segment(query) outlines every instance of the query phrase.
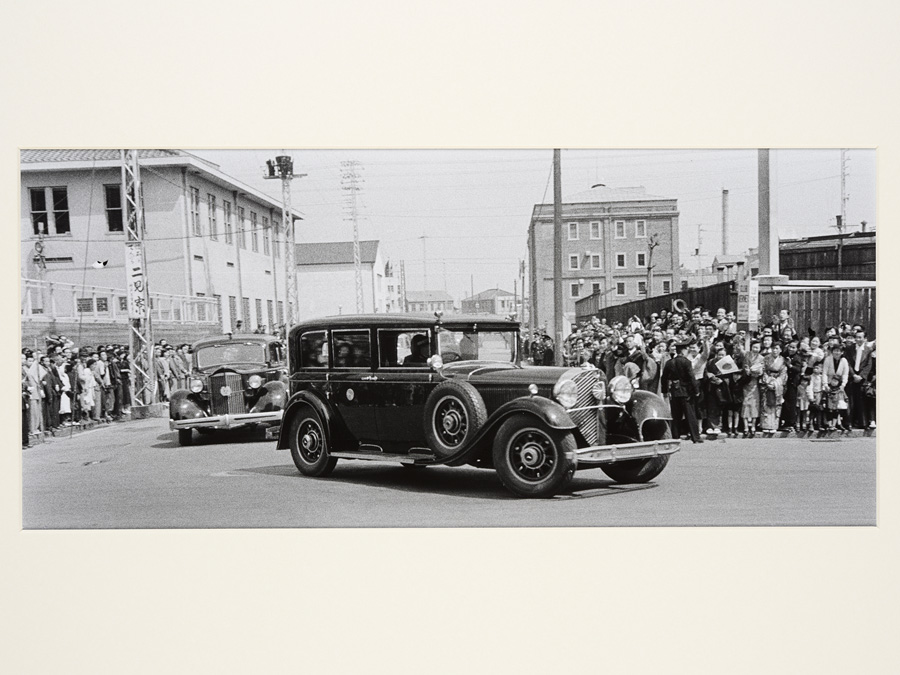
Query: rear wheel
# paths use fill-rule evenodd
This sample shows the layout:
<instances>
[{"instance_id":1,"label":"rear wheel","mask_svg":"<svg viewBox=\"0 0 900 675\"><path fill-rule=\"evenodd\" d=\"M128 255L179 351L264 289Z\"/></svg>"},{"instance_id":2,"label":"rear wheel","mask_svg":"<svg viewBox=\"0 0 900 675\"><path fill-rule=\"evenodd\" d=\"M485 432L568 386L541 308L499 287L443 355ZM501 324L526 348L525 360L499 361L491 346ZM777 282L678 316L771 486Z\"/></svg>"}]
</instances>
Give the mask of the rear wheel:
<instances>
[{"instance_id":1,"label":"rear wheel","mask_svg":"<svg viewBox=\"0 0 900 675\"><path fill-rule=\"evenodd\" d=\"M570 481L574 473L574 458L576 442L572 433L568 431L553 429L532 417L513 417L505 422L498 431L493 443L493 464L504 486L516 495L524 497L550 497L561 491Z\"/></svg>"},{"instance_id":2,"label":"rear wheel","mask_svg":"<svg viewBox=\"0 0 900 675\"><path fill-rule=\"evenodd\" d=\"M178 429L178 438L180 446L190 446L194 444L193 435L193 431L190 427L185 429Z\"/></svg>"},{"instance_id":3,"label":"rear wheel","mask_svg":"<svg viewBox=\"0 0 900 675\"><path fill-rule=\"evenodd\" d=\"M328 445L323 426L317 414L311 409L305 406L292 420L289 435L289 445L292 458L299 471L306 476L323 477L331 473L338 460L328 455Z\"/></svg>"},{"instance_id":4,"label":"rear wheel","mask_svg":"<svg viewBox=\"0 0 900 675\"><path fill-rule=\"evenodd\" d=\"M636 460L631 460L604 465L600 467L604 473L618 483L646 483L658 476L667 465L669 455L663 455L655 458ZM659 440L671 439L671 432L667 429Z\"/></svg>"}]
</instances>

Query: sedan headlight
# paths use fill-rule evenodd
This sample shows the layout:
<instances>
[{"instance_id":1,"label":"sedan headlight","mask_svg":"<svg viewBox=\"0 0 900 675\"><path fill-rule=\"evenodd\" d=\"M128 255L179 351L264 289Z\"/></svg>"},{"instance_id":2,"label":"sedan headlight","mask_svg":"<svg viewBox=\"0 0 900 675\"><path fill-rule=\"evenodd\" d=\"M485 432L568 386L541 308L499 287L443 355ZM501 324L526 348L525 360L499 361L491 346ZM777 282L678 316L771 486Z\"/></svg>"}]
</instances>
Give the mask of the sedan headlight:
<instances>
[{"instance_id":1,"label":"sedan headlight","mask_svg":"<svg viewBox=\"0 0 900 675\"><path fill-rule=\"evenodd\" d=\"M249 376L248 383L249 387L253 389L258 389L262 385L263 381L261 377L257 374Z\"/></svg>"},{"instance_id":2,"label":"sedan headlight","mask_svg":"<svg viewBox=\"0 0 900 675\"><path fill-rule=\"evenodd\" d=\"M199 379L190 379L190 390L195 393L200 393L203 389L203 381Z\"/></svg>"},{"instance_id":3,"label":"sedan headlight","mask_svg":"<svg viewBox=\"0 0 900 675\"><path fill-rule=\"evenodd\" d=\"M631 400L634 390L632 383L624 376L617 376L612 379L609 384L612 397L617 403L624 404Z\"/></svg>"},{"instance_id":4,"label":"sedan headlight","mask_svg":"<svg viewBox=\"0 0 900 675\"><path fill-rule=\"evenodd\" d=\"M578 395L577 386L573 380L569 379L557 383L554 387L553 392L554 398L566 409L572 408L576 404Z\"/></svg>"}]
</instances>

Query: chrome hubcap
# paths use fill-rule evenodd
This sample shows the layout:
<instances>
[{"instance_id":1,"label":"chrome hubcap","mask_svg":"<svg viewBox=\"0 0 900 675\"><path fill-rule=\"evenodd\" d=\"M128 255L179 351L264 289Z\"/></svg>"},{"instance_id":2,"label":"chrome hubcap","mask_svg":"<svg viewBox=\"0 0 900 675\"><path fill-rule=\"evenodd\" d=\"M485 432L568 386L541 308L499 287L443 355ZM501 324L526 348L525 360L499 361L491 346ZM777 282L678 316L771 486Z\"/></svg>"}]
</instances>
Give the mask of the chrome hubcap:
<instances>
[{"instance_id":1,"label":"chrome hubcap","mask_svg":"<svg viewBox=\"0 0 900 675\"><path fill-rule=\"evenodd\" d=\"M440 401L436 407L434 417L434 430L439 440L448 447L456 447L462 443L468 430L468 416L465 409L457 399L452 397L447 397Z\"/></svg>"},{"instance_id":2,"label":"chrome hubcap","mask_svg":"<svg viewBox=\"0 0 900 675\"><path fill-rule=\"evenodd\" d=\"M320 457L323 449L323 438L321 430L315 421L307 419L300 426L298 433L300 455L305 461L314 462Z\"/></svg>"},{"instance_id":3,"label":"chrome hubcap","mask_svg":"<svg viewBox=\"0 0 900 675\"><path fill-rule=\"evenodd\" d=\"M524 429L514 436L509 443L507 455L512 469L520 480L532 482L538 482L546 479L552 472L556 464L556 447L552 439L543 431L536 429Z\"/></svg>"}]
</instances>

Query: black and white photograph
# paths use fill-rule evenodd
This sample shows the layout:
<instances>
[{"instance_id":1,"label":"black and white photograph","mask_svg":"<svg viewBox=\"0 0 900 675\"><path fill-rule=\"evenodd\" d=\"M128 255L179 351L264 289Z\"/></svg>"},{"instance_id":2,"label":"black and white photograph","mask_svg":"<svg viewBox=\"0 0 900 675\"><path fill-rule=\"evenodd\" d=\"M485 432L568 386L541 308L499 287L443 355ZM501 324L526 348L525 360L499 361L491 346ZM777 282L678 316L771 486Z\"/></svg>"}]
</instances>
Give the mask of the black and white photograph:
<instances>
[{"instance_id":1,"label":"black and white photograph","mask_svg":"<svg viewBox=\"0 0 900 675\"><path fill-rule=\"evenodd\" d=\"M0 204L19 235L0 248L6 365L20 372L19 402L6 400L14 437L0 457L3 673L347 673L434 674L661 673L894 674L900 598L900 463L894 450L897 362L877 358L877 339L895 334L900 168L897 3L723 2L418 2L124 3L42 1L0 8Z\"/></svg>"},{"instance_id":2,"label":"black and white photograph","mask_svg":"<svg viewBox=\"0 0 900 675\"><path fill-rule=\"evenodd\" d=\"M119 528L874 525L876 417L876 151L872 149L642 150L105 150L77 148L21 150L23 525L26 529Z\"/></svg>"}]
</instances>

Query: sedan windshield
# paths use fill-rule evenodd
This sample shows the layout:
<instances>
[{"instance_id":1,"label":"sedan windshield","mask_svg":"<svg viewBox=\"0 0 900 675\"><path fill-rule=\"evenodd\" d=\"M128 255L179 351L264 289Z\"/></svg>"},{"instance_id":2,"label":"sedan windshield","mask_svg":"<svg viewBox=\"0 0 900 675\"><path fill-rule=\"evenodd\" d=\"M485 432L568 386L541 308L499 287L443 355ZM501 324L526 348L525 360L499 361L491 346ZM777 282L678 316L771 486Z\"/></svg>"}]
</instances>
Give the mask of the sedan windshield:
<instances>
[{"instance_id":1,"label":"sedan windshield","mask_svg":"<svg viewBox=\"0 0 900 675\"><path fill-rule=\"evenodd\" d=\"M196 351L197 367L201 369L222 365L228 365L237 363L244 364L266 364L266 352L263 344L256 342L228 342L221 344L206 346Z\"/></svg>"},{"instance_id":2,"label":"sedan windshield","mask_svg":"<svg viewBox=\"0 0 900 675\"><path fill-rule=\"evenodd\" d=\"M479 331L475 332L446 330L441 330L438 335L440 355L445 363L461 360L483 360L508 362L516 362L516 355L517 333L513 331Z\"/></svg>"}]
</instances>

